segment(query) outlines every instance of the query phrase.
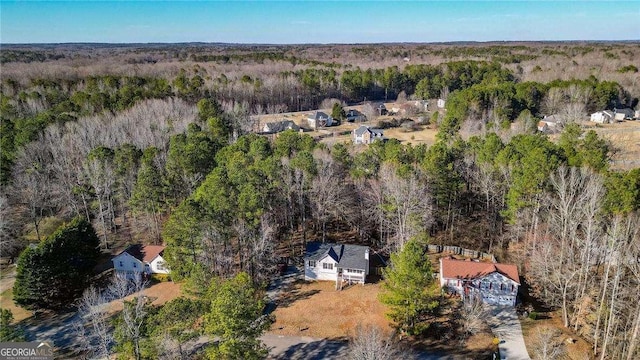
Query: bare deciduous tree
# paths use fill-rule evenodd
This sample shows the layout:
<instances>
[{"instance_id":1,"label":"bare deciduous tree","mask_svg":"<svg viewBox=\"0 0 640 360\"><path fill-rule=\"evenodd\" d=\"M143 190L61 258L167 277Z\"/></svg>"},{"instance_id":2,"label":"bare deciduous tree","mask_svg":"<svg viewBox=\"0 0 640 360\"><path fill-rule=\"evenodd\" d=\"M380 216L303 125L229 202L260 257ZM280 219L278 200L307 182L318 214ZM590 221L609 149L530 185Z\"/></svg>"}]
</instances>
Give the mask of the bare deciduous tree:
<instances>
[{"instance_id":1,"label":"bare deciduous tree","mask_svg":"<svg viewBox=\"0 0 640 360\"><path fill-rule=\"evenodd\" d=\"M468 298L461 302L458 312L458 322L461 330L460 333L460 340L463 344L469 337L485 329L487 326L486 320L488 315L484 304L480 299L474 298Z\"/></svg>"},{"instance_id":2,"label":"bare deciduous tree","mask_svg":"<svg viewBox=\"0 0 640 360\"><path fill-rule=\"evenodd\" d=\"M349 352L347 357L352 360L384 360L411 359L415 358L409 351L402 349L393 336L386 335L380 328L373 326L366 327L359 325L356 329L356 333L352 338L349 345Z\"/></svg>"},{"instance_id":3,"label":"bare deciduous tree","mask_svg":"<svg viewBox=\"0 0 640 360\"><path fill-rule=\"evenodd\" d=\"M88 358L95 359L110 358L112 353L111 348L113 344L113 333L109 321L108 305L109 301L108 295L91 286L83 294L79 301L77 319L73 324L78 346L81 351L85 351Z\"/></svg>"},{"instance_id":4,"label":"bare deciduous tree","mask_svg":"<svg viewBox=\"0 0 640 360\"><path fill-rule=\"evenodd\" d=\"M403 177L399 176L396 167L390 164L383 164L380 170L380 176L381 193L384 198L381 210L389 221L388 223L393 230L394 236L394 243L392 248L401 249L409 238L427 229L432 221L431 216L431 195L426 182L416 174L410 173Z\"/></svg>"},{"instance_id":5,"label":"bare deciduous tree","mask_svg":"<svg viewBox=\"0 0 640 360\"><path fill-rule=\"evenodd\" d=\"M565 355L566 351L564 344L561 342L560 337L561 333L556 329L545 327L536 328L534 335L534 348L533 346L534 359L547 360L555 360L560 359Z\"/></svg>"}]
</instances>

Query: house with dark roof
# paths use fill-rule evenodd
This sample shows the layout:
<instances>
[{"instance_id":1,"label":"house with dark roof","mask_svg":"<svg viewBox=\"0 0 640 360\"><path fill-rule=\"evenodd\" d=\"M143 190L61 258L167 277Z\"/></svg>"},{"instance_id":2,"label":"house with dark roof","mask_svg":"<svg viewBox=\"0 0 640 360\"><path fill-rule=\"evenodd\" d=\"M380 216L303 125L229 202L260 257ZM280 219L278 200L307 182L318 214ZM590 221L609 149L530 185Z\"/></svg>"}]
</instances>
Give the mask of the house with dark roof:
<instances>
[{"instance_id":1,"label":"house with dark roof","mask_svg":"<svg viewBox=\"0 0 640 360\"><path fill-rule=\"evenodd\" d=\"M439 277L441 287L458 294L464 299L477 299L487 304L494 305L508 305L513 306L516 304L518 289L520 284L517 266L510 264L491 263L468 260L460 260L447 257L440 259L440 270Z\"/></svg>"},{"instance_id":2,"label":"house with dark roof","mask_svg":"<svg viewBox=\"0 0 640 360\"><path fill-rule=\"evenodd\" d=\"M367 120L365 115L359 111L355 109L348 109L346 113L346 121L349 122L363 122Z\"/></svg>"},{"instance_id":3,"label":"house with dark roof","mask_svg":"<svg viewBox=\"0 0 640 360\"><path fill-rule=\"evenodd\" d=\"M345 281L364 284L369 273L369 247L365 246L329 243L312 242L307 244L304 260L305 272L305 280L323 280L340 282Z\"/></svg>"},{"instance_id":4,"label":"house with dark roof","mask_svg":"<svg viewBox=\"0 0 640 360\"><path fill-rule=\"evenodd\" d=\"M286 130L290 130L299 131L300 127L291 120L282 120L282 121L266 123L262 129L264 133L277 133L282 132Z\"/></svg>"},{"instance_id":5,"label":"house with dark roof","mask_svg":"<svg viewBox=\"0 0 640 360\"><path fill-rule=\"evenodd\" d=\"M307 118L309 125L312 129L316 129L322 127L329 127L333 125L334 119L329 115L321 111L316 111Z\"/></svg>"},{"instance_id":6,"label":"house with dark roof","mask_svg":"<svg viewBox=\"0 0 640 360\"><path fill-rule=\"evenodd\" d=\"M353 139L355 144L369 144L377 140L384 140L383 130L379 129L373 129L363 125L353 130Z\"/></svg>"},{"instance_id":7,"label":"house with dark roof","mask_svg":"<svg viewBox=\"0 0 640 360\"><path fill-rule=\"evenodd\" d=\"M146 245L136 244L130 246L112 259L115 271L123 273L132 274L144 273L148 275L153 274L169 274L170 271L163 257L162 257L165 247L160 245Z\"/></svg>"},{"instance_id":8,"label":"house with dark roof","mask_svg":"<svg viewBox=\"0 0 640 360\"><path fill-rule=\"evenodd\" d=\"M633 110L629 108L625 108L619 109L615 108L617 109L614 109L614 116L615 120L621 121L626 120L631 120L633 119L635 114Z\"/></svg>"}]
</instances>

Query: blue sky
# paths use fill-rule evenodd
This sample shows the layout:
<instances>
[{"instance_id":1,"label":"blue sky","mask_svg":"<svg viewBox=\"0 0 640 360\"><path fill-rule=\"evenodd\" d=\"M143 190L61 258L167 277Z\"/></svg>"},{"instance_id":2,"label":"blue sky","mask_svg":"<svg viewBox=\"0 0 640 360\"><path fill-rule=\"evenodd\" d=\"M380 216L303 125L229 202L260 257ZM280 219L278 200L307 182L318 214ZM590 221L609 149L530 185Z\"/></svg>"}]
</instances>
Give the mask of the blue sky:
<instances>
[{"instance_id":1,"label":"blue sky","mask_svg":"<svg viewBox=\"0 0 640 360\"><path fill-rule=\"evenodd\" d=\"M161 42L294 43L350 43L539 40L640 40L640 1L376 1L294 1L290 2L272 1L165 1L111 2L99 1L45 2L0 0L0 43L108 42L112 43Z\"/></svg>"}]
</instances>

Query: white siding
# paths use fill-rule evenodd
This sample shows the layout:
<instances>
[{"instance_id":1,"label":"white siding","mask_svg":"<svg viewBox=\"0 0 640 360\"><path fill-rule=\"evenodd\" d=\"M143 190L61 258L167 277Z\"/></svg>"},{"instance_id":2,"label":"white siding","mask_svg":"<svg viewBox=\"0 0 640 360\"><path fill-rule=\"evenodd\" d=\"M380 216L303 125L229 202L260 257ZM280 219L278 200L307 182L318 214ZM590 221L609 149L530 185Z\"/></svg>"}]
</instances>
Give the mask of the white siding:
<instances>
[{"instance_id":1,"label":"white siding","mask_svg":"<svg viewBox=\"0 0 640 360\"><path fill-rule=\"evenodd\" d=\"M150 269L151 273L164 274L169 274L170 272L168 265L164 259L163 260L162 256L158 255L157 257L153 259L150 263Z\"/></svg>"},{"instance_id":2,"label":"white siding","mask_svg":"<svg viewBox=\"0 0 640 360\"><path fill-rule=\"evenodd\" d=\"M120 254L112 259L115 271L120 272L132 273L143 272L149 274L155 273L164 274L169 274L170 272L166 264L166 261L159 255L155 258L149 264L145 264L129 254L125 252L125 253ZM165 270L161 270L158 266L160 261L165 263Z\"/></svg>"},{"instance_id":3,"label":"white siding","mask_svg":"<svg viewBox=\"0 0 640 360\"><path fill-rule=\"evenodd\" d=\"M307 259L305 262L305 280L324 280L335 281L337 277L337 264L331 257L327 256L322 259L316 262L316 267L309 267L309 262ZM332 267L332 269L325 269L325 267Z\"/></svg>"},{"instance_id":4,"label":"white siding","mask_svg":"<svg viewBox=\"0 0 640 360\"><path fill-rule=\"evenodd\" d=\"M121 272L140 272L144 270L144 266L142 262L125 252L113 258L112 261L114 265L114 270Z\"/></svg>"},{"instance_id":5,"label":"white siding","mask_svg":"<svg viewBox=\"0 0 640 360\"><path fill-rule=\"evenodd\" d=\"M484 303L495 305L515 305L519 284L496 271L483 277L473 280L468 288L470 293L466 296L479 296ZM444 278L440 274L440 282L442 286L456 292L460 295L464 297L463 281L456 279L448 279Z\"/></svg>"}]
</instances>

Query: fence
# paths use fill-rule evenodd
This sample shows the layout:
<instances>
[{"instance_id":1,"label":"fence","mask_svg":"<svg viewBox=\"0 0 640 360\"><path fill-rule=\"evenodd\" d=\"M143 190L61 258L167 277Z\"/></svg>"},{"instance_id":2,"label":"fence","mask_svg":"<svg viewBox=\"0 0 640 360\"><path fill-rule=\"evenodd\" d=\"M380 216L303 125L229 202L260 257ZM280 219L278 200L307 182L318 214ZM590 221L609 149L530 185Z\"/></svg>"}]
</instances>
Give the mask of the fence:
<instances>
[{"instance_id":1,"label":"fence","mask_svg":"<svg viewBox=\"0 0 640 360\"><path fill-rule=\"evenodd\" d=\"M459 255L471 258L484 259L488 259L495 263L496 261L495 257L491 254L473 250L467 249L462 248L458 246L432 245L428 245L428 252L433 253L448 253L456 255Z\"/></svg>"}]
</instances>

